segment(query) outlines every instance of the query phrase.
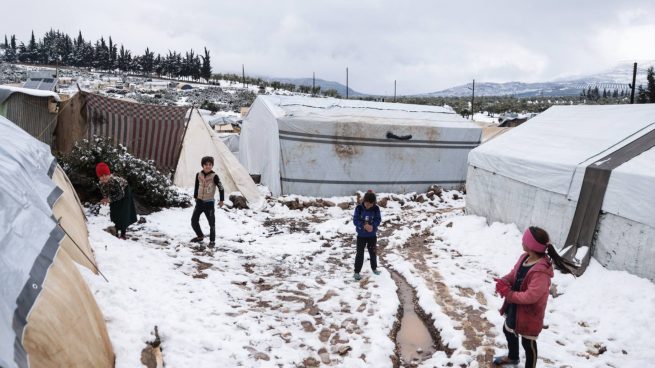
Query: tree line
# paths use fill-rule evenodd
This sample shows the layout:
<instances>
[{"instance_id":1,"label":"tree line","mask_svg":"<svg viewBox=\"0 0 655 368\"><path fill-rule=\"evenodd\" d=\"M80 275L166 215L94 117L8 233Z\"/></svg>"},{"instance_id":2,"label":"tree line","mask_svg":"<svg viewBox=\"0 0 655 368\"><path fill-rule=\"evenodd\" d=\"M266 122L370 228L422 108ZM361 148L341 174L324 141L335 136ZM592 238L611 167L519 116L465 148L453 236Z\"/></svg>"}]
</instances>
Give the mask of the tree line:
<instances>
[{"instance_id":1,"label":"tree line","mask_svg":"<svg viewBox=\"0 0 655 368\"><path fill-rule=\"evenodd\" d=\"M602 94L597 86L593 88L590 85L587 89L583 89L580 95L580 99L583 100L598 101L604 99L620 99L629 98L631 94L631 90L620 90L616 89L612 90L603 89ZM646 86L640 84L637 89L635 95L635 101L638 103L655 103L655 69L651 66L647 71Z\"/></svg>"},{"instance_id":2,"label":"tree line","mask_svg":"<svg viewBox=\"0 0 655 368\"><path fill-rule=\"evenodd\" d=\"M122 45L114 42L110 35L106 41L104 36L94 42L85 39L80 30L77 37L71 37L65 33L51 29L45 33L42 38L37 39L32 31L30 39L26 44L17 40L15 35L4 36L4 43L0 43L0 48L4 51L0 61L25 63L45 65L56 65L89 68L104 71L119 71L127 73L161 76L175 79L210 80L212 76L212 70L209 51L204 47L204 55L200 55L191 50L184 53L169 50L166 55L156 54L148 48L141 54L134 53Z\"/></svg>"}]
</instances>

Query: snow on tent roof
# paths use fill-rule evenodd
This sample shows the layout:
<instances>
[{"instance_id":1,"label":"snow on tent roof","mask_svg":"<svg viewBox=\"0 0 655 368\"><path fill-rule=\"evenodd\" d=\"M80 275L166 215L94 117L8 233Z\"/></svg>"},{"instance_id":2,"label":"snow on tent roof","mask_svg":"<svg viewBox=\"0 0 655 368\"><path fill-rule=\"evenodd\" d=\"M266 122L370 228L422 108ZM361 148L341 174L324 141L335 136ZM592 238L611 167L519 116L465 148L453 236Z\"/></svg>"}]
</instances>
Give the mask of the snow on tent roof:
<instances>
[{"instance_id":1,"label":"snow on tent roof","mask_svg":"<svg viewBox=\"0 0 655 368\"><path fill-rule=\"evenodd\" d=\"M585 166L597 158L621 147L655 128L655 105L642 105L566 106L555 106L518 127L474 149L469 155L469 165L484 169L536 187L577 198L577 193L570 193L573 179L581 181Z\"/></svg>"},{"instance_id":2,"label":"snow on tent roof","mask_svg":"<svg viewBox=\"0 0 655 368\"><path fill-rule=\"evenodd\" d=\"M37 97L50 97L54 98L58 102L61 100L59 95L55 92L35 89L18 87L8 86L0 86L0 103L3 103L10 96L14 93L21 93Z\"/></svg>"},{"instance_id":3,"label":"snow on tent roof","mask_svg":"<svg viewBox=\"0 0 655 368\"><path fill-rule=\"evenodd\" d=\"M462 123L468 122L449 107L407 104L328 98L317 98L297 96L275 96L259 96L266 104L273 114L278 118L321 120L336 120L343 117L351 121L371 122L377 124L404 125L425 125L432 126L437 125L445 127L450 126L462 127Z\"/></svg>"}]
</instances>

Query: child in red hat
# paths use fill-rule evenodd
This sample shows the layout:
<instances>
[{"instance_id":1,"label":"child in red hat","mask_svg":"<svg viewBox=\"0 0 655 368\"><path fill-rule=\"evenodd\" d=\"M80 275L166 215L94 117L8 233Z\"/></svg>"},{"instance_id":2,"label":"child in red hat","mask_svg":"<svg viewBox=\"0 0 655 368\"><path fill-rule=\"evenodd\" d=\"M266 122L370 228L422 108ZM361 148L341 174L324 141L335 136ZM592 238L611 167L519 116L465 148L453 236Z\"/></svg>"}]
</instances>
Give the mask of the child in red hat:
<instances>
[{"instance_id":1,"label":"child in red hat","mask_svg":"<svg viewBox=\"0 0 655 368\"><path fill-rule=\"evenodd\" d=\"M101 201L102 204L109 204L110 208L110 219L115 225L118 237L122 239L126 239L126 233L127 227L137 221L137 215L130 187L125 179L111 174L109 167L106 163L102 162L96 165L96 173L100 182L99 186L103 197Z\"/></svg>"}]
</instances>

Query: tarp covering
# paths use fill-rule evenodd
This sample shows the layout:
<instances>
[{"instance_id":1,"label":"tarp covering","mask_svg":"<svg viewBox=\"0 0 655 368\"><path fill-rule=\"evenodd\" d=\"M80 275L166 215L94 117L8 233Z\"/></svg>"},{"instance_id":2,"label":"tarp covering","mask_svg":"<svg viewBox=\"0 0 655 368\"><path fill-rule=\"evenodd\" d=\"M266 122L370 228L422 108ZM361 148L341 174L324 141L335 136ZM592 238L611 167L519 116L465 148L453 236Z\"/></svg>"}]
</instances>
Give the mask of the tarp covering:
<instances>
[{"instance_id":1,"label":"tarp covering","mask_svg":"<svg viewBox=\"0 0 655 368\"><path fill-rule=\"evenodd\" d=\"M84 223L86 219L82 208L74 188L61 167L57 165L52 176L52 180L63 192L52 209L53 215L56 219L66 231L68 235L62 241L60 246L68 255L75 262L86 267L93 272L97 273L95 258L92 251L88 238L88 230Z\"/></svg>"},{"instance_id":2,"label":"tarp covering","mask_svg":"<svg viewBox=\"0 0 655 368\"><path fill-rule=\"evenodd\" d=\"M376 191L393 192L424 191L433 183L449 188L464 184L466 173L466 159L468 152L480 143L481 129L463 119L451 109L442 107L319 98L275 96L258 96L242 125L239 154L241 161L251 174L261 174L263 184L267 185L273 194L298 194L320 196L347 195L359 190L372 189Z\"/></svg>"},{"instance_id":3,"label":"tarp covering","mask_svg":"<svg viewBox=\"0 0 655 368\"><path fill-rule=\"evenodd\" d=\"M487 217L489 221L515 223L521 228L531 225L541 226L549 232L553 244L564 248L572 225L576 220L576 209L586 169L590 165L612 166L604 196L593 203L601 210L594 237L594 257L609 268L626 270L637 275L655 280L655 248L649 246L655 236L655 148L649 149L617 167L603 159L612 157L624 147L631 145L655 131L655 105L613 105L609 106L577 106L553 107L518 127L480 146L470 153L467 183L467 212Z\"/></svg>"},{"instance_id":4,"label":"tarp covering","mask_svg":"<svg viewBox=\"0 0 655 368\"><path fill-rule=\"evenodd\" d=\"M114 144L121 144L127 147L128 151L136 157L145 160L154 160L157 167L164 170L173 170L177 161L188 108L184 107L148 105L118 100L90 93L85 93L86 103L86 112L88 127L87 135L88 139L92 139L93 135L112 138Z\"/></svg>"},{"instance_id":5,"label":"tarp covering","mask_svg":"<svg viewBox=\"0 0 655 368\"><path fill-rule=\"evenodd\" d=\"M203 119L198 112L194 109L191 116L182 145L182 149L174 178L174 184L181 187L193 187L195 180L195 176L202 168L200 159L204 156L214 156L214 170L218 174L227 194L238 191L245 197L252 208L259 208L263 203L263 199L251 177L248 173L216 134Z\"/></svg>"},{"instance_id":6,"label":"tarp covering","mask_svg":"<svg viewBox=\"0 0 655 368\"><path fill-rule=\"evenodd\" d=\"M62 192L50 178L55 169L55 162L49 147L33 138L7 119L0 117L0 177L0 221L3 225L0 229L0 364L3 368L22 367L86 366L109 367L113 365L113 355L103 318L92 295L66 252L58 252L65 234L53 217L52 205L60 199ZM32 330L32 338L27 337Z\"/></svg>"},{"instance_id":7,"label":"tarp covering","mask_svg":"<svg viewBox=\"0 0 655 368\"><path fill-rule=\"evenodd\" d=\"M50 109L50 104L60 100L59 96L56 93L22 88L0 86L0 113L34 137L47 144L52 145L54 132L57 125L57 113Z\"/></svg>"},{"instance_id":8,"label":"tarp covering","mask_svg":"<svg viewBox=\"0 0 655 368\"><path fill-rule=\"evenodd\" d=\"M35 89L18 87L8 86L0 86L0 103L3 103L10 96L15 93L20 93L36 97L50 97L59 102L61 97L56 93L51 91L47 91Z\"/></svg>"},{"instance_id":9,"label":"tarp covering","mask_svg":"<svg viewBox=\"0 0 655 368\"><path fill-rule=\"evenodd\" d=\"M54 149L65 154L70 153L76 142L87 137L87 127L85 103L85 99L82 93L76 93L68 99L62 101L57 118L57 124L55 132L55 139Z\"/></svg>"}]
</instances>

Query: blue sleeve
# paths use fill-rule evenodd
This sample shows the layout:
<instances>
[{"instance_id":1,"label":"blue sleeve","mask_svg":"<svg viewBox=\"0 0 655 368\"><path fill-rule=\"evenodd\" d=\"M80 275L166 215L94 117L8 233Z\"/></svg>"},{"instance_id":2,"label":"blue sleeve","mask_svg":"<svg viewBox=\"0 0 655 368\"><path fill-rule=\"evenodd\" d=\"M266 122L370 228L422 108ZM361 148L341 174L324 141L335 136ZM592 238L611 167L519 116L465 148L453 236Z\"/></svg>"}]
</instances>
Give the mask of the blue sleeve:
<instances>
[{"instance_id":1,"label":"blue sleeve","mask_svg":"<svg viewBox=\"0 0 655 368\"><path fill-rule=\"evenodd\" d=\"M360 231L362 230L364 225L364 221L362 220L361 211L361 206L357 205L355 209L353 217L353 222L357 230Z\"/></svg>"},{"instance_id":2,"label":"blue sleeve","mask_svg":"<svg viewBox=\"0 0 655 368\"><path fill-rule=\"evenodd\" d=\"M373 232L376 232L379 225L380 225L381 221L381 213L378 206L378 209L374 212L374 216L372 220Z\"/></svg>"}]
</instances>

